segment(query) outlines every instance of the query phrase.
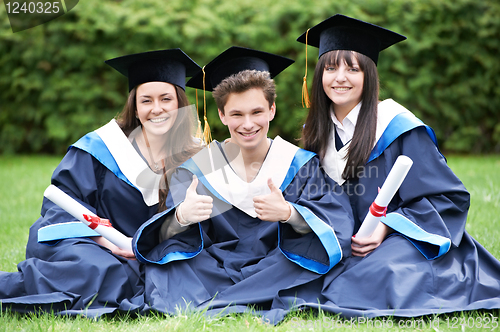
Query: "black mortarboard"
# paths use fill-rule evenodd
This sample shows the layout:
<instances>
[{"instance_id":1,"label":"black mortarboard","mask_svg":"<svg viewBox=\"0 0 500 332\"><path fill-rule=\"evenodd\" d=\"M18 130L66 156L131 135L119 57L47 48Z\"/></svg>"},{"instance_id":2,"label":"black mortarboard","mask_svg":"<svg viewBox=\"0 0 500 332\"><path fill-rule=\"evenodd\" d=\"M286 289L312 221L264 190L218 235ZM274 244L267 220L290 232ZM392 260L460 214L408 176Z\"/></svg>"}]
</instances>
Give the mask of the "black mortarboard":
<instances>
[{"instance_id":1,"label":"black mortarboard","mask_svg":"<svg viewBox=\"0 0 500 332\"><path fill-rule=\"evenodd\" d=\"M129 84L129 91L138 85L148 82L165 82L173 84L185 89L186 77L190 77L196 73L200 68L189 56L184 53L181 49L170 49L131 54L104 61L109 65L128 78Z\"/></svg>"},{"instance_id":2,"label":"black mortarboard","mask_svg":"<svg viewBox=\"0 0 500 332\"><path fill-rule=\"evenodd\" d=\"M325 53L334 50L346 50L355 51L367 56L373 60L375 64L377 64L379 52L390 46L406 39L406 37L387 29L359 20L345 16L340 14L336 14L313 27L299 37L297 41L319 48L319 57Z\"/></svg>"},{"instance_id":3,"label":"black mortarboard","mask_svg":"<svg viewBox=\"0 0 500 332\"><path fill-rule=\"evenodd\" d=\"M214 59L188 81L186 85L190 87L203 90L204 85L203 81L205 77L205 91L212 91L221 81L230 76L244 70L249 70L268 71L272 79L295 61L288 58L273 54L246 48L233 46L229 48Z\"/></svg>"}]
</instances>

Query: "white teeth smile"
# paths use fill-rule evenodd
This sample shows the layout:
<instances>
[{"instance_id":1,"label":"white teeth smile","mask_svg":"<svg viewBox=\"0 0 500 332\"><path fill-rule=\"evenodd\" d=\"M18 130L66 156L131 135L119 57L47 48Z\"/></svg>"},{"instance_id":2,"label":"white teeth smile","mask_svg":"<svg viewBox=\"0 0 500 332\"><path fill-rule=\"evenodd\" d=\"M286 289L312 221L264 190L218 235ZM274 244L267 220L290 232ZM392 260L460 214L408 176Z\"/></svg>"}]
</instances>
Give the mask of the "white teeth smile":
<instances>
[{"instance_id":1,"label":"white teeth smile","mask_svg":"<svg viewBox=\"0 0 500 332\"><path fill-rule=\"evenodd\" d=\"M152 118L154 119L150 119L148 120L154 123L158 123L163 122L169 119L167 118Z\"/></svg>"},{"instance_id":2,"label":"white teeth smile","mask_svg":"<svg viewBox=\"0 0 500 332\"><path fill-rule=\"evenodd\" d=\"M335 87L334 89L338 91L347 91L351 89L348 87Z\"/></svg>"}]
</instances>

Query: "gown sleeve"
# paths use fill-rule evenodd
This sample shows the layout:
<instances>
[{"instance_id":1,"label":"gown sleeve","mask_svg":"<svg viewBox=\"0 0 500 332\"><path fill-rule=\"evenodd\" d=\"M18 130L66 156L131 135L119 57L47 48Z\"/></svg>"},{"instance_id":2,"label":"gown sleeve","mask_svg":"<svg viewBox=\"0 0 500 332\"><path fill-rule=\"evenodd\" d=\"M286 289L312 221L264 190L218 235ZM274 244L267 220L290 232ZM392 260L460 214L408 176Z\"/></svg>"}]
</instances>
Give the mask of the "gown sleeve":
<instances>
[{"instance_id":1,"label":"gown sleeve","mask_svg":"<svg viewBox=\"0 0 500 332\"><path fill-rule=\"evenodd\" d=\"M413 165L395 197L389 206L387 215L380 220L404 236L428 259L433 259L441 256L450 250L451 246L457 247L460 243L464 232L468 209L470 204L470 196L462 183L448 166L445 159L427 133L424 128L417 128L401 136L385 153L387 162L392 162L385 167L390 168L400 153L413 159Z\"/></svg>"},{"instance_id":2,"label":"gown sleeve","mask_svg":"<svg viewBox=\"0 0 500 332\"><path fill-rule=\"evenodd\" d=\"M95 214L99 199L97 180L100 175L102 167L91 155L76 148L71 148L64 157L53 173L51 183L56 186ZM39 234L39 242L50 244L54 244L58 242L58 237L56 233L61 233L61 239L71 237L79 237L98 236L100 235L76 219L61 208L44 197L42 205Z\"/></svg>"},{"instance_id":3,"label":"gown sleeve","mask_svg":"<svg viewBox=\"0 0 500 332\"><path fill-rule=\"evenodd\" d=\"M192 173L187 170L179 167L172 175L169 185L169 193L165 203L166 207L164 211L157 213L141 226L135 234L132 241L133 250L138 260L144 263L151 263L163 265L173 261L189 259L199 254L203 248L204 244L203 237L204 237L200 223L193 224L185 227L186 229L165 240L160 242L160 235L165 222L177 222L174 215L177 207L182 202L188 187L192 181ZM196 191L199 195L211 195L199 181Z\"/></svg>"},{"instance_id":4,"label":"gown sleeve","mask_svg":"<svg viewBox=\"0 0 500 332\"><path fill-rule=\"evenodd\" d=\"M319 160L316 156L299 169L290 185L284 191L284 197L297 211L313 231L302 235L297 233L290 224L279 223L279 235L278 242L280 250L288 259L309 270L322 274L327 272L343 258L349 256L351 249L350 244L353 231L353 218L348 197L343 191L332 179L327 176L320 166Z\"/></svg>"}]
</instances>

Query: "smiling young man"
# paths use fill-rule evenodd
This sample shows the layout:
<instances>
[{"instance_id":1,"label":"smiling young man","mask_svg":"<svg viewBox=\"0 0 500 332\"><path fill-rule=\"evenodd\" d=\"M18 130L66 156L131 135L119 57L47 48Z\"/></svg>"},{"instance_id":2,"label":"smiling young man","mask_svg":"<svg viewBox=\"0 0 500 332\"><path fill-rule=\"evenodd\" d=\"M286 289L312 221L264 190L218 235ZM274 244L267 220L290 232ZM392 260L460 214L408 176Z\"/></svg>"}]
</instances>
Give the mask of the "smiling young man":
<instances>
[{"instance_id":1,"label":"smiling young man","mask_svg":"<svg viewBox=\"0 0 500 332\"><path fill-rule=\"evenodd\" d=\"M276 113L274 81L269 76L268 72L253 70L246 70L227 78L214 90L213 95L218 107L219 116L223 124L229 129L230 137L225 143L231 143L237 146L242 158L237 159L233 158L233 164L244 169L235 170L246 182L251 182L257 173L270 147L270 141L267 136L269 125ZM239 160L241 165L236 165Z\"/></svg>"},{"instance_id":2,"label":"smiling young man","mask_svg":"<svg viewBox=\"0 0 500 332\"><path fill-rule=\"evenodd\" d=\"M294 61L276 55L239 47L233 47L220 54L186 85L212 91L222 123L228 127L230 137L221 143L214 141L180 167L172 177L167 205L171 208L146 222L134 236L133 245L138 260L146 263L146 300L156 310L173 314L180 308L207 309L211 312L244 312L250 305L263 310L271 317L282 319L273 308L276 303L281 303L279 291L296 286L307 293L316 292L311 285L340 262L343 256L350 254L350 239L353 229L352 217L347 195L335 191L337 184L327 177L320 168L317 156L278 137L271 139L267 137L270 123L276 114L274 77Z\"/></svg>"}]
</instances>

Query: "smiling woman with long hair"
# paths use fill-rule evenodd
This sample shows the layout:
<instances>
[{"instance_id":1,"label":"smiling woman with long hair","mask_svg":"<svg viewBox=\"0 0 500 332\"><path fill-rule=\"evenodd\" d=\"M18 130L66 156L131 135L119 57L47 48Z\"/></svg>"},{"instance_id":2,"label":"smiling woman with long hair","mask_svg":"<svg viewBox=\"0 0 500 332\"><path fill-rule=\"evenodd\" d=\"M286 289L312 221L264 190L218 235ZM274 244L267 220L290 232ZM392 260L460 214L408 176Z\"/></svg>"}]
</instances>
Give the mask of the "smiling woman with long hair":
<instances>
[{"instance_id":1,"label":"smiling woman with long hair","mask_svg":"<svg viewBox=\"0 0 500 332\"><path fill-rule=\"evenodd\" d=\"M51 182L102 219L108 219L112 227L131 238L142 223L165 208L165 199L168 189L167 178L174 168L186 160L199 149L199 142L193 138L195 118L184 91L186 78L200 68L180 48L127 55L106 61L106 63L128 78L129 88L129 97L121 114L107 124L86 135L72 145L54 172ZM118 247L88 227L48 200L44 199L40 218L32 225L26 252L27 259L18 265L18 273L0 273L0 300L3 308L24 311L50 310L63 314L85 314L93 317L116 311L133 312L146 307L142 295L144 291L144 278L143 271L133 252Z\"/></svg>"},{"instance_id":2,"label":"smiling woman with long hair","mask_svg":"<svg viewBox=\"0 0 500 332\"><path fill-rule=\"evenodd\" d=\"M162 167L157 169L156 172L160 171L163 175L159 187L159 204L158 211L162 211L166 208L165 204L168 193L168 187L169 179L176 167L180 165L200 149L200 142L193 138L193 131L196 126L196 111L189 102L184 90L180 86L169 84L172 90L170 98L175 99L177 104L175 113L176 115L174 121L168 130L159 137L157 146L161 155L157 158L147 162L156 165L159 161L163 163ZM144 156L144 158L152 158L148 151L152 149L146 146L144 137L149 137L148 144L154 134L147 135L147 126L142 126L141 120L137 115L137 87L134 87L130 92L125 106L121 114L117 116L117 123L126 135L136 141L140 146L140 151ZM140 135L131 133L139 127L144 128ZM146 103L152 103L148 99ZM161 82L153 82L157 84Z\"/></svg>"},{"instance_id":3,"label":"smiling woman with long hair","mask_svg":"<svg viewBox=\"0 0 500 332\"><path fill-rule=\"evenodd\" d=\"M314 75L310 108L303 131L302 138L305 148L319 154L323 168L341 187L348 194L354 217L355 231L351 240L352 256L345 259L345 270L339 275L326 276L316 297L303 300L302 305L321 306L321 310L353 316L417 316L475 309L500 309L500 263L464 230L470 201L469 194L461 182L447 165L446 160L439 150L434 132L405 108L391 99L379 101L379 87L377 67L379 52L407 38L402 35L372 24L337 14L306 31L297 41L319 48L319 58ZM413 165L397 193L387 207L377 207L374 200L399 155L405 155L412 159ZM355 236L368 211L381 208L381 219L371 236Z\"/></svg>"}]
</instances>

